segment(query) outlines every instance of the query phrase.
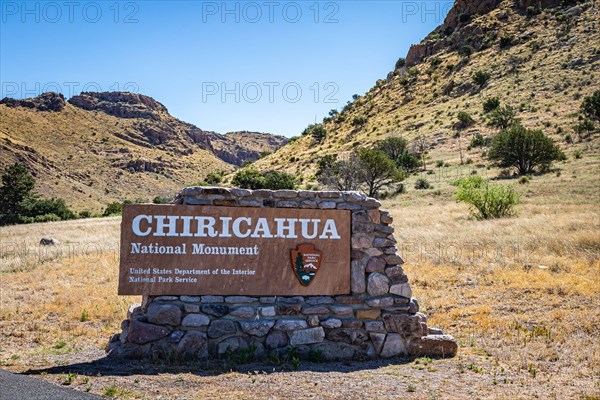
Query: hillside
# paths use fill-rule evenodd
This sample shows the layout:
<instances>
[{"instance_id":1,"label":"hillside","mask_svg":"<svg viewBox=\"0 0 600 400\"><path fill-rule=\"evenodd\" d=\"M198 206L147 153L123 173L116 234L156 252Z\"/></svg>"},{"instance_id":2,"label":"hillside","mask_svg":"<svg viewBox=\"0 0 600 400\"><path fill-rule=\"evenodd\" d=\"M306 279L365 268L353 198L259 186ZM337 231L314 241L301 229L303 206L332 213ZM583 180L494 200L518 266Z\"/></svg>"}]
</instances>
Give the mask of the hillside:
<instances>
[{"instance_id":1,"label":"hillside","mask_svg":"<svg viewBox=\"0 0 600 400\"><path fill-rule=\"evenodd\" d=\"M313 186L318 159L328 154L337 155L347 153L357 146L368 146L388 136L402 136L427 150L427 164L432 165L439 160L455 166L459 164L461 150L465 161L475 164L490 164L482 155L482 148L467 150L471 138L478 133L488 138L498 131L488 125L481 106L487 98L498 97L502 106L512 105L525 127L540 129L557 141L570 157L576 150L585 155L596 154L598 149L597 135L582 137L574 132L579 108L584 97L599 89L600 48L599 15L595 2L584 2L491 0L485 1L457 0L443 23L420 43L411 47L405 61L362 96L357 96L339 111L324 119L323 126L328 134L320 143L309 135L301 136L270 156L258 161L255 165L259 170L278 169L304 177L304 186ZM465 129L457 129L457 114L462 111L469 113L475 121ZM489 74L489 79L482 86L474 81L474 74L479 71Z\"/></svg>"},{"instance_id":2,"label":"hillside","mask_svg":"<svg viewBox=\"0 0 600 400\"><path fill-rule=\"evenodd\" d=\"M7 98L0 101L0 168L17 161L25 164L37 180L36 191L46 197L61 197L77 210L101 211L108 202L126 199L151 201L154 196L172 196L184 186L202 181L209 172L231 171L245 162L255 160L264 152L272 152L287 141L284 137L250 132L242 132L223 135L201 129L172 117L165 106L150 97L131 93L112 92L108 93L83 93L66 101L61 94L47 93L32 99L16 100Z\"/></svg>"}]
</instances>

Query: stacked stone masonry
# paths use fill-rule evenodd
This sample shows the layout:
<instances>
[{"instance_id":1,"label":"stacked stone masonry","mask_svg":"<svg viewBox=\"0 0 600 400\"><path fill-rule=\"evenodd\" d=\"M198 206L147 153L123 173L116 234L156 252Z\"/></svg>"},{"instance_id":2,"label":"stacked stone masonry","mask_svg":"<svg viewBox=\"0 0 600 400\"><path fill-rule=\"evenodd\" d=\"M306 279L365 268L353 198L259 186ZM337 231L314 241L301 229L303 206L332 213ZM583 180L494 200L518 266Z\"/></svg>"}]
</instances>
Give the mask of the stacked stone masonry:
<instances>
[{"instance_id":1,"label":"stacked stone masonry","mask_svg":"<svg viewBox=\"0 0 600 400\"><path fill-rule=\"evenodd\" d=\"M458 350L454 338L428 326L426 317L420 310L402 266L404 262L397 250L390 212L380 210L381 202L357 192L272 190L253 190L210 187L188 187L178 195L174 204L240 207L323 209L352 210L351 261L351 294L335 296L254 297L242 296L144 296L142 304L132 305L122 326L122 333L113 336L106 349L109 356L133 358L151 357L218 358L227 353L250 348L259 356L274 352L284 352L293 346L302 358L318 352L326 360L386 358L402 355L454 356Z\"/></svg>"}]
</instances>

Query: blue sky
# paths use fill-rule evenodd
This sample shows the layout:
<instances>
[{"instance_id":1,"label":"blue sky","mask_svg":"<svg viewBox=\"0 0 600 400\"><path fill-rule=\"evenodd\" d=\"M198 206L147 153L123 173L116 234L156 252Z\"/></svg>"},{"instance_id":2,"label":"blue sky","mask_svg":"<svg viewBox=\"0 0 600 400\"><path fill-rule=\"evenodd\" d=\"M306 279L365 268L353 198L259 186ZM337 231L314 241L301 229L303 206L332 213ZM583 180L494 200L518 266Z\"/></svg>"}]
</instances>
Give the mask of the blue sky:
<instances>
[{"instance_id":1,"label":"blue sky","mask_svg":"<svg viewBox=\"0 0 600 400\"><path fill-rule=\"evenodd\" d=\"M0 97L33 97L44 91L60 91L68 97L83 90L96 91L126 90L148 95L163 103L174 116L206 130L221 132L244 130L274 133L289 136L297 135L309 124L321 119L333 108L340 109L355 93L362 94L390 71L398 58L405 55L411 43L416 43L443 21L453 1L227 1L14 1L0 0Z\"/></svg>"}]
</instances>

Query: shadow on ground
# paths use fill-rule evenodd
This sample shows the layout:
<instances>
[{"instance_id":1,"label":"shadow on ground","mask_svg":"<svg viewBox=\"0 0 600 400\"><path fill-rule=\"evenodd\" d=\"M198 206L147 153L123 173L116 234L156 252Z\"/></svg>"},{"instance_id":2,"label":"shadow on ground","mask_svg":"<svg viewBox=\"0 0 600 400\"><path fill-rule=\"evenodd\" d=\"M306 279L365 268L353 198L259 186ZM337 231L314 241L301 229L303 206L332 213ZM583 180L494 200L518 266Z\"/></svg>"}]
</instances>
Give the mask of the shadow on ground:
<instances>
[{"instance_id":1,"label":"shadow on ground","mask_svg":"<svg viewBox=\"0 0 600 400\"><path fill-rule=\"evenodd\" d=\"M320 362L301 361L296 367L291 363L285 363L255 362L243 364L235 364L226 360L180 361L176 362L131 360L110 358L105 357L91 361L25 371L23 375L61 374L76 373L80 375L113 376L144 375L155 375L167 373L191 373L201 376L215 376L236 371L242 373L251 373L258 370L264 373L271 373L289 371L338 372L346 373L364 370L370 370L393 365L401 365L413 362L416 358L412 357L395 358L384 360L354 361Z\"/></svg>"}]
</instances>

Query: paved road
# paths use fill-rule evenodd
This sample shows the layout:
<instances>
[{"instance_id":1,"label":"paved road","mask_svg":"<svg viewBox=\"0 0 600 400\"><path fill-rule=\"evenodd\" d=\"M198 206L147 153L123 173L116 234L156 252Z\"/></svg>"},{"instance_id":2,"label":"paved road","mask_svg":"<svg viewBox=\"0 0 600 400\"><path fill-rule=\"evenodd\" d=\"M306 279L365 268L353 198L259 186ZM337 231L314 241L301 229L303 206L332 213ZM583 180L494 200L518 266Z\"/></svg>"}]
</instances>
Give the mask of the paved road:
<instances>
[{"instance_id":1,"label":"paved road","mask_svg":"<svg viewBox=\"0 0 600 400\"><path fill-rule=\"evenodd\" d=\"M58 386L29 376L14 374L0 369L0 400L97 400L102 399L97 396Z\"/></svg>"}]
</instances>

